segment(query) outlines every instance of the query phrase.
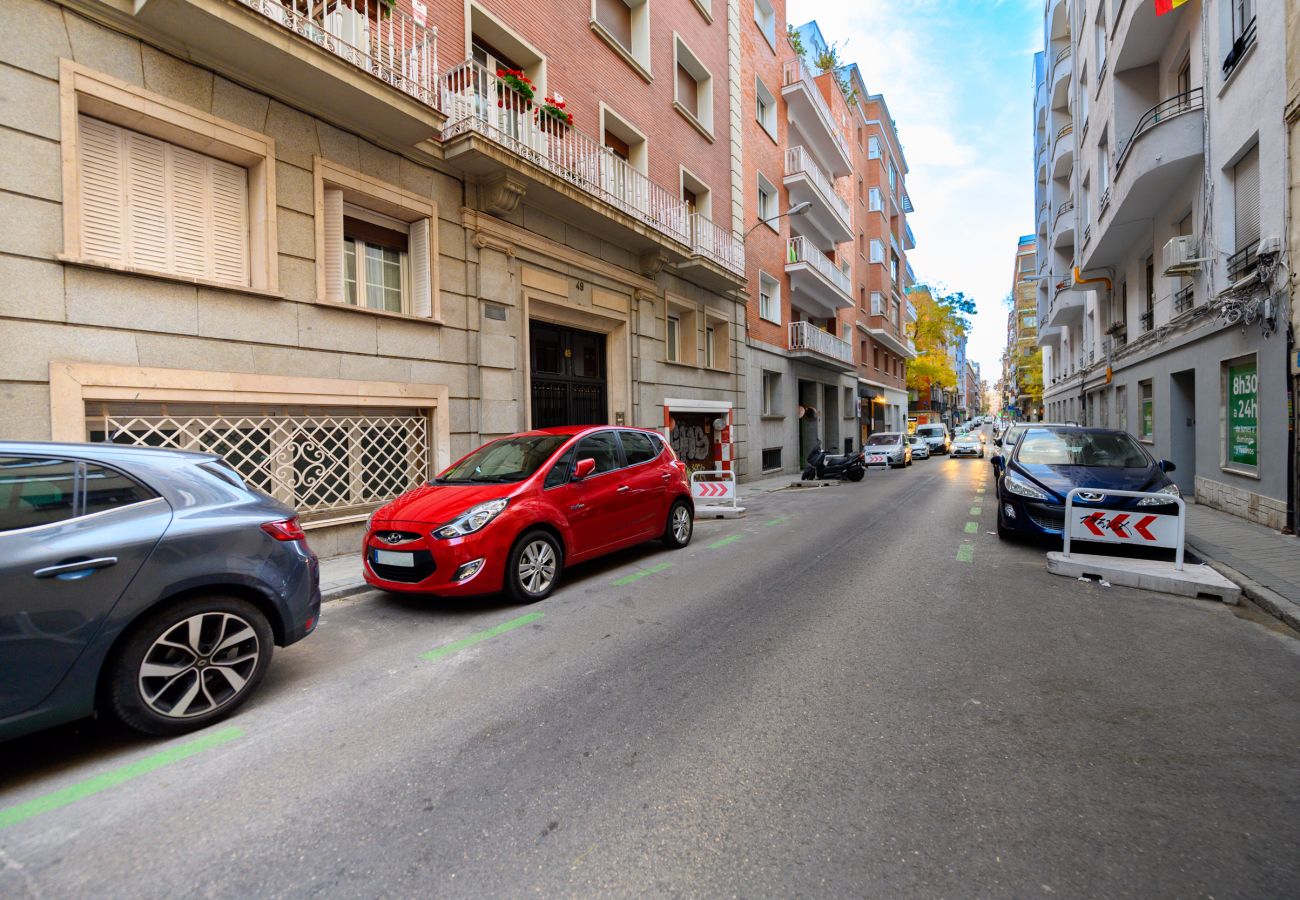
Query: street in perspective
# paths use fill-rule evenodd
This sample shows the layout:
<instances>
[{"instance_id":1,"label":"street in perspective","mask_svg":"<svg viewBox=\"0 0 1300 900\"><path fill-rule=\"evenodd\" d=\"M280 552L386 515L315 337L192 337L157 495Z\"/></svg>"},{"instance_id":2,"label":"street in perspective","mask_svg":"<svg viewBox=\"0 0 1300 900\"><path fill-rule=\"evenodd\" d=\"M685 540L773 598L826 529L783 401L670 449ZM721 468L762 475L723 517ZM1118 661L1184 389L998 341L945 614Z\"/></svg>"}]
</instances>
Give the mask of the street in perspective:
<instances>
[{"instance_id":1,"label":"street in perspective","mask_svg":"<svg viewBox=\"0 0 1300 900\"><path fill-rule=\"evenodd\" d=\"M398 0L0 0L0 269L12 285L0 318L0 897L795 897L1287 897L1300 886L1299 326L1300 0L1043 0L935 5L925 0L595 0L590 4Z\"/></svg>"}]
</instances>

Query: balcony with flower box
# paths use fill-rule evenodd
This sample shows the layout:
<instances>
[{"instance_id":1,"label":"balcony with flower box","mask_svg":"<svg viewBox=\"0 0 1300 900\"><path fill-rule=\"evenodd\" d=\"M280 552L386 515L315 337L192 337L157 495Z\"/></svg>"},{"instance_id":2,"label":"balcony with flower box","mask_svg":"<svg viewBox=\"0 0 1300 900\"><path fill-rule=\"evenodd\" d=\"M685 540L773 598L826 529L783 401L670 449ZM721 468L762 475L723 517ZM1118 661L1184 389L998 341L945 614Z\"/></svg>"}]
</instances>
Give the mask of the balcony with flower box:
<instances>
[{"instance_id":1,"label":"balcony with flower box","mask_svg":"<svg viewBox=\"0 0 1300 900\"><path fill-rule=\"evenodd\" d=\"M789 277L792 290L804 306L819 315L833 317L839 309L853 308L854 304L850 277L804 236L795 236L788 240L785 270Z\"/></svg>"},{"instance_id":2,"label":"balcony with flower box","mask_svg":"<svg viewBox=\"0 0 1300 900\"><path fill-rule=\"evenodd\" d=\"M790 322L790 349L792 357L802 358L811 363L839 371L851 371L855 368L851 343L838 338L807 321Z\"/></svg>"},{"instance_id":3,"label":"balcony with flower box","mask_svg":"<svg viewBox=\"0 0 1300 900\"><path fill-rule=\"evenodd\" d=\"M560 98L533 96L531 83L520 84L516 75L492 72L474 61L462 62L439 79L440 104L448 119L443 134L445 161L479 181L483 208L494 215L510 215L526 194L531 205L640 254L644 272L668 264L684 278L714 290L734 289L745 284L743 243L733 232L695 212L676 192L658 184L573 123Z\"/></svg>"},{"instance_id":4,"label":"balcony with flower box","mask_svg":"<svg viewBox=\"0 0 1300 900\"><path fill-rule=\"evenodd\" d=\"M444 121L437 104L438 36L425 4L416 0L397 0L391 5L383 0L154 0L122 4L84 0L99 16L178 54L298 108L364 134L382 134L390 141L415 148L435 138ZM424 145L430 156L437 156L436 143Z\"/></svg>"}]
</instances>

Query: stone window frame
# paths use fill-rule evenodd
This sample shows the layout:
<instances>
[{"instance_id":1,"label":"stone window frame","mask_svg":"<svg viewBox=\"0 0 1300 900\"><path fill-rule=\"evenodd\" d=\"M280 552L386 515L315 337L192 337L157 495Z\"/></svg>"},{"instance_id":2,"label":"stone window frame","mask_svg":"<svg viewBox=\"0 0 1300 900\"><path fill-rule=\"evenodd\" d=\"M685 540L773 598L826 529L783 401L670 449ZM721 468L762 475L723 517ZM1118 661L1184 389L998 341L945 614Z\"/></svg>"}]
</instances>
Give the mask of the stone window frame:
<instances>
[{"instance_id":1,"label":"stone window frame","mask_svg":"<svg viewBox=\"0 0 1300 900\"><path fill-rule=\"evenodd\" d=\"M275 139L64 58L60 59L59 76L62 182L63 251L55 257L62 262L283 299L279 286L278 242L275 177ZM87 115L186 149L238 165L248 171L249 284L241 284L189 276L85 258L81 246L81 195L79 171L79 115Z\"/></svg>"},{"instance_id":2,"label":"stone window frame","mask_svg":"<svg viewBox=\"0 0 1300 900\"><path fill-rule=\"evenodd\" d=\"M351 169L319 156L313 156L313 186L316 304L359 313L438 325L443 324L439 283L439 249L438 204L431 199ZM430 314L425 316L405 311L400 313L327 299L325 190L327 186L343 190L345 201L408 223L425 219L429 221L429 258Z\"/></svg>"},{"instance_id":3,"label":"stone window frame","mask_svg":"<svg viewBox=\"0 0 1300 900\"><path fill-rule=\"evenodd\" d=\"M704 312L704 339L703 366L710 371L723 372L731 372L730 333L730 320L720 312L706 308ZM712 355L712 365L708 363Z\"/></svg>"},{"instance_id":4,"label":"stone window frame","mask_svg":"<svg viewBox=\"0 0 1300 900\"><path fill-rule=\"evenodd\" d=\"M701 364L700 331L700 310L696 304L685 298L671 294L665 296L664 311L664 337L665 343L664 360L666 364L699 368ZM668 353L668 321L671 316L677 320L677 335L676 359L670 359Z\"/></svg>"},{"instance_id":5,"label":"stone window frame","mask_svg":"<svg viewBox=\"0 0 1300 900\"><path fill-rule=\"evenodd\" d=\"M714 129L713 74L678 32L673 31L673 87L674 93L673 108L681 115L711 144L715 141ZM680 99L677 71L681 67L697 84L696 111L692 112Z\"/></svg>"}]
</instances>

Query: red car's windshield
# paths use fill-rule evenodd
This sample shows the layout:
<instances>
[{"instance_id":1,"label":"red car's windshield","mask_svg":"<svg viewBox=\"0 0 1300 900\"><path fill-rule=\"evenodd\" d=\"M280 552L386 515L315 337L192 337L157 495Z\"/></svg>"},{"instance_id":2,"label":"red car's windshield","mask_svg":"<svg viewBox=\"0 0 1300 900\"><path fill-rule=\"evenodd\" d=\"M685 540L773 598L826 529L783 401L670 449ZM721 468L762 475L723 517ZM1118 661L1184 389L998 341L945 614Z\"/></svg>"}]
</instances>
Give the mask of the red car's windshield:
<instances>
[{"instance_id":1,"label":"red car's windshield","mask_svg":"<svg viewBox=\"0 0 1300 900\"><path fill-rule=\"evenodd\" d=\"M499 440L485 445L442 473L435 483L500 483L521 481L533 475L569 438L563 435L528 435Z\"/></svg>"}]
</instances>

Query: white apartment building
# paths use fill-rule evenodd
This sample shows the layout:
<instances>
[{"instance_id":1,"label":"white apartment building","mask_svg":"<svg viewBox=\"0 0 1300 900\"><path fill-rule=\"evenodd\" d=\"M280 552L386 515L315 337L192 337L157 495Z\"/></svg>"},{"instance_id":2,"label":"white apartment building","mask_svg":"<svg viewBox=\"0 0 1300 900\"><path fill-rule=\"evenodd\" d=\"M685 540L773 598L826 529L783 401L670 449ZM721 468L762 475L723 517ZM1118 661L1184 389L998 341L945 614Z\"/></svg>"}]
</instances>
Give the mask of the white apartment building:
<instances>
[{"instance_id":1,"label":"white apartment building","mask_svg":"<svg viewBox=\"0 0 1300 900\"><path fill-rule=\"evenodd\" d=\"M1046 419L1127 429L1177 468L1171 475L1186 496L1278 529L1286 525L1288 507L1285 249L1286 157L1283 4L1253 0L1193 0L1159 17L1153 3L1136 0L1047 0L1043 52L1035 60L1035 161L1040 343L1043 348Z\"/></svg>"}]
</instances>

